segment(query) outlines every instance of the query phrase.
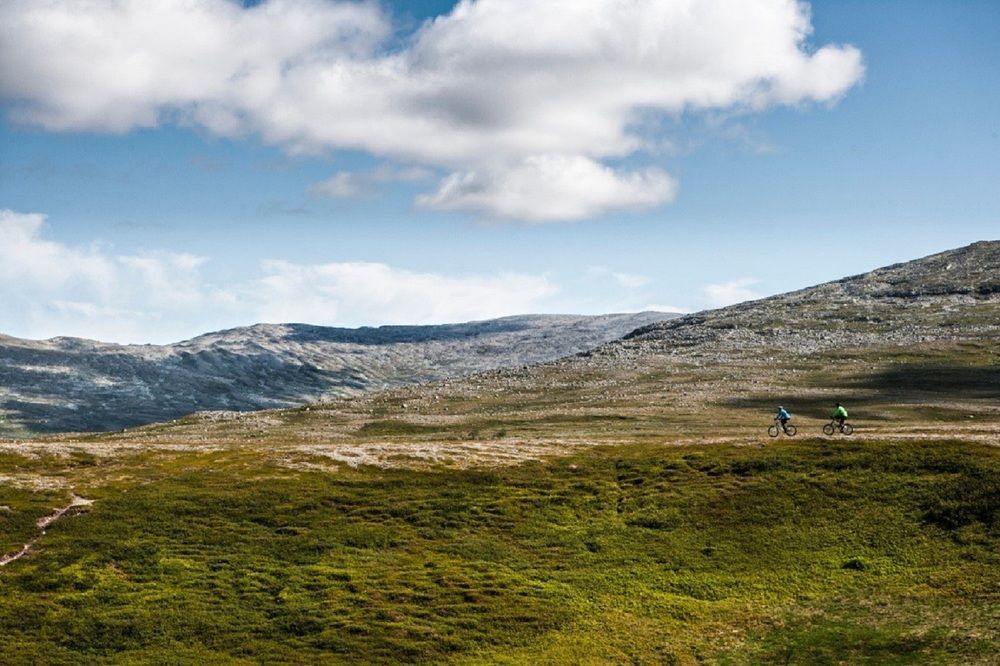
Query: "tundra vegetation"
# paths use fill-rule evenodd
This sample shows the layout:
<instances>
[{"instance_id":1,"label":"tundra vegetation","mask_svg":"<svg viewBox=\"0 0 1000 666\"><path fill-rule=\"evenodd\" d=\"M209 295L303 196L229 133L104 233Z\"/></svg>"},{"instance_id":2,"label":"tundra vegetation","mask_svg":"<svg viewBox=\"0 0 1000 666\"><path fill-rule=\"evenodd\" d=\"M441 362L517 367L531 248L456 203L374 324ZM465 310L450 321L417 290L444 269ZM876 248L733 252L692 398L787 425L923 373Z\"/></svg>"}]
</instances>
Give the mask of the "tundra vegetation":
<instances>
[{"instance_id":1,"label":"tundra vegetation","mask_svg":"<svg viewBox=\"0 0 1000 666\"><path fill-rule=\"evenodd\" d=\"M654 325L591 352L531 367L501 370L291 409L247 413L207 412L119 433L55 436L0 444L0 549L9 554L32 542L27 554L0 568L0 643L3 663L677 663L921 663L996 664L1000 648L1000 292L991 286L1000 266L998 244L983 244L805 291ZM853 437L820 434L836 400L845 404L857 429ZM765 432L778 403L790 407L800 435L770 439ZM68 505L74 494L94 502L74 507L40 533L37 521Z\"/></svg>"}]
</instances>

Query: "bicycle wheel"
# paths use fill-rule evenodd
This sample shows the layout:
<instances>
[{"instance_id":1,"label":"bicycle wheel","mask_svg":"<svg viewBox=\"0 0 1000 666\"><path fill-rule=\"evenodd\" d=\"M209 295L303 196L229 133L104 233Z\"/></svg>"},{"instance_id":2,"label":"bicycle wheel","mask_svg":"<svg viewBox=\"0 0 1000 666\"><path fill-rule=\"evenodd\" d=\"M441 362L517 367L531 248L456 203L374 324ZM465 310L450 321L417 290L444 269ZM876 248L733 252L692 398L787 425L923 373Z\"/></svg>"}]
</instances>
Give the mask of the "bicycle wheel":
<instances>
[{"instance_id":1,"label":"bicycle wheel","mask_svg":"<svg viewBox=\"0 0 1000 666\"><path fill-rule=\"evenodd\" d=\"M822 429L824 434L829 436L833 434L834 430L834 426L833 425L828 423L828 424L824 425Z\"/></svg>"},{"instance_id":2,"label":"bicycle wheel","mask_svg":"<svg viewBox=\"0 0 1000 666\"><path fill-rule=\"evenodd\" d=\"M796 427L792 425L788 425L785 429L786 434L791 437L795 435L797 431Z\"/></svg>"},{"instance_id":3,"label":"bicycle wheel","mask_svg":"<svg viewBox=\"0 0 1000 666\"><path fill-rule=\"evenodd\" d=\"M777 437L779 431L777 426L772 425L768 430L768 433L770 437Z\"/></svg>"},{"instance_id":4,"label":"bicycle wheel","mask_svg":"<svg viewBox=\"0 0 1000 666\"><path fill-rule=\"evenodd\" d=\"M842 427L841 430L842 431L844 435L850 435L853 433L854 429L850 424L845 423Z\"/></svg>"}]
</instances>

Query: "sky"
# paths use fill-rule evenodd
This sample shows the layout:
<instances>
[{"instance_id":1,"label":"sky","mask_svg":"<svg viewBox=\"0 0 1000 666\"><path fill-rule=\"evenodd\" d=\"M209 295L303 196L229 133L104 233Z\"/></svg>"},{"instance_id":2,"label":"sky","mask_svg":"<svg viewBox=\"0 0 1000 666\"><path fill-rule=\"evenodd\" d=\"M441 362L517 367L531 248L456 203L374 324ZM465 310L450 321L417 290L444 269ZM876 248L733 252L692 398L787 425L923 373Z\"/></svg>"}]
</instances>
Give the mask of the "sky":
<instances>
[{"instance_id":1,"label":"sky","mask_svg":"<svg viewBox=\"0 0 1000 666\"><path fill-rule=\"evenodd\" d=\"M263 322L296 322L340 326L446 323L525 313L690 312L792 290L1000 235L1000 3L987 0L549 0L347 2L333 0L4 0L0 16L0 333L27 338L74 336L129 343L167 343L214 330Z\"/></svg>"}]
</instances>

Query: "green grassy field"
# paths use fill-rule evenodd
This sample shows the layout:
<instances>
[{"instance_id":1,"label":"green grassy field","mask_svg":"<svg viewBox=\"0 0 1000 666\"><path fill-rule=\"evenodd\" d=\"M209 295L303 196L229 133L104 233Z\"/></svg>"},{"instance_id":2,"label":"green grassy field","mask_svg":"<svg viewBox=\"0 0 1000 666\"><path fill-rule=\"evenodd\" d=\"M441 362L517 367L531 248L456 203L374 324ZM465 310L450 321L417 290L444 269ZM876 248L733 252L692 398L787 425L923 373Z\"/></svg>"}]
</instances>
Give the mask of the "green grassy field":
<instances>
[{"instance_id":1,"label":"green grassy field","mask_svg":"<svg viewBox=\"0 0 1000 666\"><path fill-rule=\"evenodd\" d=\"M672 354L636 345L625 358L587 357L283 411L242 414L202 414L124 432L0 442L0 552L10 554L36 539L27 555L0 568L0 664L12 664L616 663L685 664L1000 664L1000 406L1000 356L993 341L985 339L788 356L769 349L727 358ZM858 429L852 438L819 436L835 399L846 403ZM800 436L771 439L764 434L777 403L791 407ZM74 509L40 535L35 521L68 504L73 492L95 503Z\"/></svg>"},{"instance_id":2,"label":"green grassy field","mask_svg":"<svg viewBox=\"0 0 1000 666\"><path fill-rule=\"evenodd\" d=\"M0 646L3 664L448 662L463 663L996 663L1000 648L1000 449L963 441L926 443L861 438L776 440L764 446L634 444L591 448L566 456L493 469L389 469L337 467L333 473L289 468L245 445L204 452L141 451L105 458L81 454L55 459L6 454L0 457L0 474L23 475L36 471L65 482L64 488L32 491L0 485L0 535L8 552L34 535L34 520L68 501L67 485L96 504L52 525L30 554L0 570Z\"/></svg>"}]
</instances>

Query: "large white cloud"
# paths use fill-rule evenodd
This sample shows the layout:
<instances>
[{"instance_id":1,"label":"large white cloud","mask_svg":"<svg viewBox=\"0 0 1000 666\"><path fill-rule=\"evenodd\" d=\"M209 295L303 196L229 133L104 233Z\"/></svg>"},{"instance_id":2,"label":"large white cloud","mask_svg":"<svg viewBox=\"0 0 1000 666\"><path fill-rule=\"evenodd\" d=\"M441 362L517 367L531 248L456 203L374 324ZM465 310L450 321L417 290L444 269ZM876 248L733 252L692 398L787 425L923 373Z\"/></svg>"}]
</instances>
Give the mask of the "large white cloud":
<instances>
[{"instance_id":1,"label":"large white cloud","mask_svg":"<svg viewBox=\"0 0 1000 666\"><path fill-rule=\"evenodd\" d=\"M668 201L673 190L661 173L612 171L604 160L631 155L653 139L636 130L645 115L704 110L762 110L774 105L834 101L863 77L860 51L850 46L806 47L811 30L808 6L797 0L463 0L449 13L425 24L400 47L390 48L396 38L391 21L375 4L325 0L272 0L246 9L234 0L7 0L0 4L0 93L14 105L15 118L48 128L120 131L174 121L195 123L221 134L252 132L293 152L356 148L380 156L454 171L424 202L441 208L479 210L488 215L541 221L579 218L616 209L640 208ZM588 197L550 169L572 172L587 167L604 195ZM528 175L547 179L537 187Z\"/></svg>"},{"instance_id":2,"label":"large white cloud","mask_svg":"<svg viewBox=\"0 0 1000 666\"><path fill-rule=\"evenodd\" d=\"M288 74L312 63L332 63L368 52L389 34L389 27L373 5L317 0L276 0L248 9L231 0L6 0L0 4L0 81L4 95L19 101L17 116L50 129L87 129L120 132L137 127L153 127L176 112L219 132L239 129L244 123L243 113L258 114L276 96L290 93Z\"/></svg>"},{"instance_id":3,"label":"large white cloud","mask_svg":"<svg viewBox=\"0 0 1000 666\"><path fill-rule=\"evenodd\" d=\"M153 251L128 256L114 255L108 247L73 248L44 238L44 216L0 209L0 301L5 305L0 315L0 333L40 338L67 334L118 342L171 342L213 329L258 322L301 322L326 325L425 324L455 322L548 310L544 303L560 290L547 276L513 273L453 275L405 270L380 263L358 262L303 264L275 260L263 262L256 277L214 286L201 271L208 260L191 254Z\"/></svg>"}]
</instances>

